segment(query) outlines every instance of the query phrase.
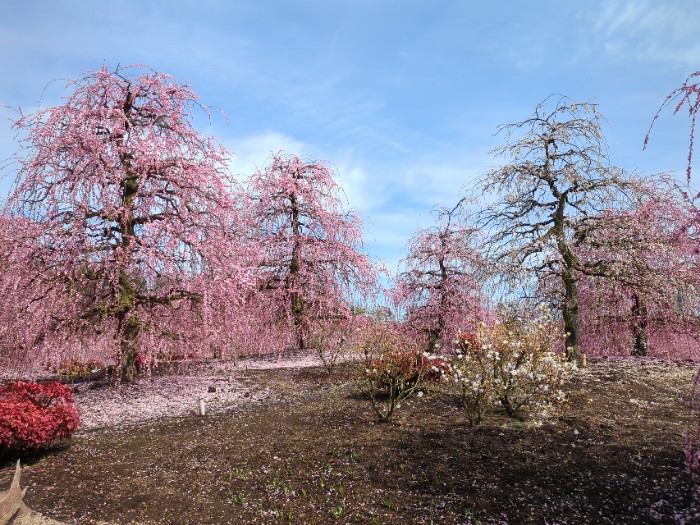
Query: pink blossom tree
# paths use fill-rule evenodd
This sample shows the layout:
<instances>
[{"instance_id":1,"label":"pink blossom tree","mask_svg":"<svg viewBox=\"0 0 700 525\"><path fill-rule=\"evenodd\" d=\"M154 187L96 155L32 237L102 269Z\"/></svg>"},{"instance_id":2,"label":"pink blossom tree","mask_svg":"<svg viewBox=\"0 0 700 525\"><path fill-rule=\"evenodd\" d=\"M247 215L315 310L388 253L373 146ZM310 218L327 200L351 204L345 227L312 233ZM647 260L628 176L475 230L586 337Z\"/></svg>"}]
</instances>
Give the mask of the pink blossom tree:
<instances>
[{"instance_id":1,"label":"pink blossom tree","mask_svg":"<svg viewBox=\"0 0 700 525\"><path fill-rule=\"evenodd\" d=\"M440 345L451 344L459 329L474 331L477 323L482 320L483 300L482 288L485 276L483 259L476 248L478 229L470 224L469 216L465 212L466 201L462 200L452 209L440 208L435 210L436 224L429 228L417 231L407 243L407 257L401 261L396 284L392 292L395 300L406 311L407 321L415 329L427 336L428 352L434 352Z\"/></svg>"},{"instance_id":2,"label":"pink blossom tree","mask_svg":"<svg viewBox=\"0 0 700 525\"><path fill-rule=\"evenodd\" d=\"M135 65L110 72L105 67L67 85L72 91L63 104L26 115L21 113L15 124L23 146L17 177L3 214L9 220L26 219L41 230L29 248L32 260L38 261L44 286L60 289L65 308L54 321L59 328L46 334L45 345L54 354L65 352L68 341L91 345L113 356L121 380L134 381L139 359L171 351L176 345L193 345L192 352L203 351L211 345L205 327L216 300L236 303L247 283L241 255L245 247L236 232L243 229L233 181L226 177L227 152L217 142L196 132L191 121L193 111L199 107L196 94L187 86L178 84L172 77Z\"/></svg>"},{"instance_id":3,"label":"pink blossom tree","mask_svg":"<svg viewBox=\"0 0 700 525\"><path fill-rule=\"evenodd\" d=\"M253 212L257 225L253 232L261 251L259 270L261 298L271 304L270 321L279 321L281 317L290 320L296 346L301 349L307 347L307 337L315 321L340 320L350 318L352 302L361 298L371 291L376 282L376 270L368 257L361 252L363 244L361 221L356 213L344 209L342 188L334 181L332 168L325 162L303 160L297 156L280 153L271 156L269 165L252 176L247 183L253 202Z\"/></svg>"},{"instance_id":4,"label":"pink blossom tree","mask_svg":"<svg viewBox=\"0 0 700 525\"><path fill-rule=\"evenodd\" d=\"M582 349L589 354L629 354L643 356L650 354L691 357L699 351L693 337L700 327L695 313L698 307L697 292L700 286L700 240L693 222L696 212L686 199L687 194L667 181L660 181L645 194L640 194L633 208L626 210L610 209L590 219L588 227L578 238L575 249L580 259L588 262L606 261L602 277L587 275L581 276L580 287ZM685 344L677 348L680 339L685 339Z\"/></svg>"},{"instance_id":5,"label":"pink blossom tree","mask_svg":"<svg viewBox=\"0 0 700 525\"><path fill-rule=\"evenodd\" d=\"M698 112L700 108L700 71L696 71L687 77L686 81L678 88L673 91L668 95L655 115L644 142L644 147L648 145L653 126L663 110L675 102L674 115L682 109L687 108L690 118L688 161L686 173L688 182L691 180L695 130ZM685 452L687 468L695 484L700 477L700 370L694 378L693 388L689 405L694 421L695 428L687 430ZM694 226L697 227L699 215L695 208ZM690 198L691 203L696 203L700 193ZM696 485L694 493L696 499L698 494Z\"/></svg>"}]
</instances>

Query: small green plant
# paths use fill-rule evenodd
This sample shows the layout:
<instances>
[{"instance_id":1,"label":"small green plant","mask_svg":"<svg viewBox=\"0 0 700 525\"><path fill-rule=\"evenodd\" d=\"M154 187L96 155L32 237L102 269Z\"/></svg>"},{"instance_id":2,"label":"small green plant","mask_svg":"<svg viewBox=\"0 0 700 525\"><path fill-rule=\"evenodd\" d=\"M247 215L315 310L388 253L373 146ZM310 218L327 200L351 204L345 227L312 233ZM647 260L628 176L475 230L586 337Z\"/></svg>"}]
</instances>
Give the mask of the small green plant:
<instances>
[{"instance_id":1,"label":"small green plant","mask_svg":"<svg viewBox=\"0 0 700 525\"><path fill-rule=\"evenodd\" d=\"M245 502L245 498L243 494L239 493L232 496L231 495L231 500L232 504L237 505L243 505Z\"/></svg>"},{"instance_id":2,"label":"small green plant","mask_svg":"<svg viewBox=\"0 0 700 525\"><path fill-rule=\"evenodd\" d=\"M358 462L360 458L359 457L359 456L355 451L351 450L350 453L350 459L354 462Z\"/></svg>"},{"instance_id":3,"label":"small green plant","mask_svg":"<svg viewBox=\"0 0 700 525\"><path fill-rule=\"evenodd\" d=\"M271 482L266 485L267 489L276 491L284 493L285 495L289 494L293 492L293 488L291 482L287 482L278 474L280 473L275 473L275 475Z\"/></svg>"},{"instance_id":4,"label":"small green plant","mask_svg":"<svg viewBox=\"0 0 700 525\"><path fill-rule=\"evenodd\" d=\"M234 478L240 480L247 480L251 477L252 473L251 468L246 468L236 467L229 474L229 478Z\"/></svg>"},{"instance_id":5,"label":"small green plant","mask_svg":"<svg viewBox=\"0 0 700 525\"><path fill-rule=\"evenodd\" d=\"M381 505L388 509L392 509L392 511L395 507L395 500L390 496L389 496L381 501Z\"/></svg>"},{"instance_id":6,"label":"small green plant","mask_svg":"<svg viewBox=\"0 0 700 525\"><path fill-rule=\"evenodd\" d=\"M475 525L480 525L481 521L477 518L474 516L474 512L471 508L467 507L465 510L465 516L469 519L468 523Z\"/></svg>"},{"instance_id":7,"label":"small green plant","mask_svg":"<svg viewBox=\"0 0 700 525\"><path fill-rule=\"evenodd\" d=\"M332 510L332 513L335 518L338 519L342 518L346 513L346 509L344 505L340 504Z\"/></svg>"}]
</instances>

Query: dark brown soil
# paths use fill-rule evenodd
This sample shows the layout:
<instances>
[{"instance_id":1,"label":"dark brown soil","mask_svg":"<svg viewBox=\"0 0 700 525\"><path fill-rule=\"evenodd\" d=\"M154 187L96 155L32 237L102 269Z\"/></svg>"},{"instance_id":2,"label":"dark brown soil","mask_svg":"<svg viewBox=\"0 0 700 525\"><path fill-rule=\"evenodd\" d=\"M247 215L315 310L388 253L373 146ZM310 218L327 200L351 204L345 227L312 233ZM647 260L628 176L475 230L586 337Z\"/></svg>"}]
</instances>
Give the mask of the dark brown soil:
<instances>
[{"instance_id":1,"label":"dark brown soil","mask_svg":"<svg viewBox=\"0 0 700 525\"><path fill-rule=\"evenodd\" d=\"M369 404L352 384L350 365L329 379L320 369L249 371L249 377L272 385L282 393L273 400L234 407L229 413L200 417L193 415L132 427L104 429L75 437L69 446L30 460L23 474L27 504L48 516L72 523L164 524L335 523L379 524L554 523L700 523L700 518L691 516L692 488L684 468L683 443L689 415L685 404L696 364L629 361L598 361L577 375L570 387L571 407L564 419L542 424L511 419L497 413L488 415L480 427L470 428L458 405L447 395L435 394L403 403L392 423L376 424ZM9 459L0 468L0 489L8 486L13 465Z\"/></svg>"}]
</instances>

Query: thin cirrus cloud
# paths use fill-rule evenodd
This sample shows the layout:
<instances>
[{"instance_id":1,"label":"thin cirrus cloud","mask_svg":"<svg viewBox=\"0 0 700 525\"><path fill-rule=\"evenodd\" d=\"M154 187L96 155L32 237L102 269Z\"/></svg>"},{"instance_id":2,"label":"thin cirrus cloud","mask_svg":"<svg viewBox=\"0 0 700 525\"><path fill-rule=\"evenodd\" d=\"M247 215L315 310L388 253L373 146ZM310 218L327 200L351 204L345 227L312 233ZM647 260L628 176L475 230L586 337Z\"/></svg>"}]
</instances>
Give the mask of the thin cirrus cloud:
<instances>
[{"instance_id":1,"label":"thin cirrus cloud","mask_svg":"<svg viewBox=\"0 0 700 525\"><path fill-rule=\"evenodd\" d=\"M392 262L402 258L402 247L416 228L430 226L430 208L453 205L473 182L501 160L488 153L505 139L494 135L500 124L524 120L550 93L563 93L578 101L594 99L612 126L605 129L615 164L652 173L669 169L683 174L687 150L687 121L670 115L658 121L649 149L642 153L643 137L656 110L667 94L700 65L700 3L695 0L616 0L511 2L504 10L482 2L431 3L415 0L350 1L280 0L273 2L161 1L86 4L78 0L55 2L25 1L0 3L0 82L0 105L34 107L60 103L65 81L46 84L55 79L78 78L86 71L141 62L191 85L213 116L195 120L198 130L217 136L234 155L229 169L242 178L266 164L270 154L281 150L334 164L350 205L367 219L367 252ZM16 150L6 111L0 111L0 159ZM228 115L228 122L218 115L219 108Z\"/></svg>"},{"instance_id":2,"label":"thin cirrus cloud","mask_svg":"<svg viewBox=\"0 0 700 525\"><path fill-rule=\"evenodd\" d=\"M700 43L697 38L698 22L700 15L700 2L656 2L633 0L608 2L594 27L604 34L607 41L605 47L607 51L618 58L633 56L640 61L668 62L677 63L690 68L697 68L700 63Z\"/></svg>"},{"instance_id":3,"label":"thin cirrus cloud","mask_svg":"<svg viewBox=\"0 0 700 525\"><path fill-rule=\"evenodd\" d=\"M302 142L278 131L266 131L245 136L229 138L224 142L227 148L233 155L229 164L229 168L234 175L242 180L253 174L260 169L264 169L270 156L281 151L292 153L303 156L309 147Z\"/></svg>"}]
</instances>

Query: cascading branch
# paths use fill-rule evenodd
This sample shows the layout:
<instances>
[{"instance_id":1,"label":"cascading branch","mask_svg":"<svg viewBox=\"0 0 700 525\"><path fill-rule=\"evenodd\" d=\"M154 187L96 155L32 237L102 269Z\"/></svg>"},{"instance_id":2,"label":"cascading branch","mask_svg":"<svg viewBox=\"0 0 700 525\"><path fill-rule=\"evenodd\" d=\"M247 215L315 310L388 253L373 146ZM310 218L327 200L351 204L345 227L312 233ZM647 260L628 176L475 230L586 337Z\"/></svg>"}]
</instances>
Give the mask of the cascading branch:
<instances>
[{"instance_id":1,"label":"cascading branch","mask_svg":"<svg viewBox=\"0 0 700 525\"><path fill-rule=\"evenodd\" d=\"M673 91L668 95L655 115L653 119L644 141L644 148L649 144L650 137L655 121L659 118L661 113L666 107L670 106L674 107L673 113L676 114L685 108L688 112L690 119L688 159L688 163L686 171L688 183L690 181L692 170L692 165L696 124L698 112L700 108L700 71L696 71L687 77L686 81L678 88Z\"/></svg>"},{"instance_id":2,"label":"cascading branch","mask_svg":"<svg viewBox=\"0 0 700 525\"><path fill-rule=\"evenodd\" d=\"M5 298L21 310L31 301L34 309L42 308L51 325L35 338L54 357L70 352L71 345L89 345L113 356L121 380L134 381L138 356L172 352L176 347L189 347L188 352L207 351L218 337L205 323L217 315L217 325L223 328L247 280L242 265L244 246L234 233L243 229L239 201L234 195L236 185L226 174L227 151L217 142L196 132L192 123L194 110L202 108L195 93L169 76L138 65L110 71L104 67L66 85L71 93L63 104L19 117L15 124L22 146L16 181L4 211L5 220L16 226L26 223L40 234L19 244L36 268L16 267L16 272L42 271L30 277L31 285ZM41 294L51 300L37 300Z\"/></svg>"}]
</instances>

